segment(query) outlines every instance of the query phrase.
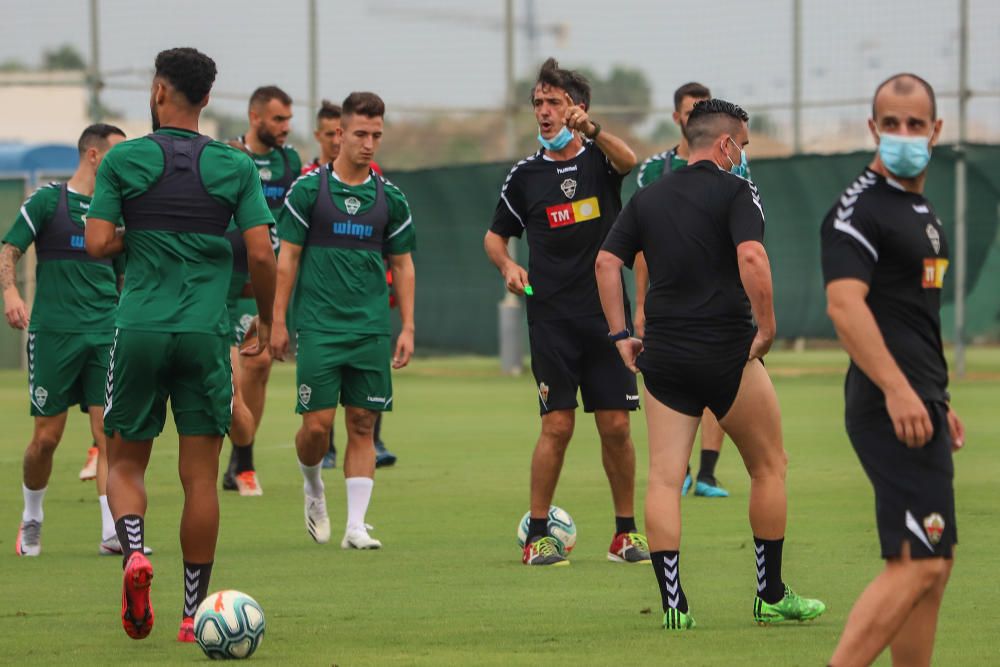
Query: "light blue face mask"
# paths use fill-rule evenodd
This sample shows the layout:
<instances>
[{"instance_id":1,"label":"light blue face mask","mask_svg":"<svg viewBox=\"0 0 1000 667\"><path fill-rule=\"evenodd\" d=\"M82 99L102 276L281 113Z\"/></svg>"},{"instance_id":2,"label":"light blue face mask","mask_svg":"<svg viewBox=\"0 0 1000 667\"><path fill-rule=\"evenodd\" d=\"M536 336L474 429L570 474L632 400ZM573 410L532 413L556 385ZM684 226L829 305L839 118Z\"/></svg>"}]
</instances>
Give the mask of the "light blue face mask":
<instances>
[{"instance_id":1,"label":"light blue face mask","mask_svg":"<svg viewBox=\"0 0 1000 667\"><path fill-rule=\"evenodd\" d=\"M886 133L879 135L879 156L882 163L891 174L903 178L912 178L917 176L925 170L929 162L931 154L928 137L920 136L906 136Z\"/></svg>"},{"instance_id":2,"label":"light blue face mask","mask_svg":"<svg viewBox=\"0 0 1000 667\"><path fill-rule=\"evenodd\" d=\"M734 163L728 156L728 153L726 154L731 163L730 173L744 179L749 179L749 170L747 157L744 149L737 144L731 137L729 140L733 145L740 149L740 153L741 159L739 164Z\"/></svg>"},{"instance_id":3,"label":"light blue face mask","mask_svg":"<svg viewBox=\"0 0 1000 667\"><path fill-rule=\"evenodd\" d=\"M547 150L554 151L558 151L565 147L573 138L573 134L565 124L557 135L549 140L544 139L539 131L537 138L540 144Z\"/></svg>"}]
</instances>

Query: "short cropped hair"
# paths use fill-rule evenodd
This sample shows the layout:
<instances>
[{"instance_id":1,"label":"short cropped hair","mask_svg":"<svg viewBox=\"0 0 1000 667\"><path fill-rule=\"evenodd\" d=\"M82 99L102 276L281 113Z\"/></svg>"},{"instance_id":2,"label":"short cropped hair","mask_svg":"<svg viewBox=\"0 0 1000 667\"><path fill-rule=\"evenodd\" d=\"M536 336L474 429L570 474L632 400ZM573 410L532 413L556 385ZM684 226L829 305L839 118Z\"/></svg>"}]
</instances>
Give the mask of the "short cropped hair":
<instances>
[{"instance_id":1,"label":"short cropped hair","mask_svg":"<svg viewBox=\"0 0 1000 667\"><path fill-rule=\"evenodd\" d=\"M676 89L673 96L675 111L679 111L684 97L692 97L700 100L711 98L711 93L708 87L698 82L689 82Z\"/></svg>"},{"instance_id":2,"label":"short cropped hair","mask_svg":"<svg viewBox=\"0 0 1000 667\"><path fill-rule=\"evenodd\" d=\"M902 94L907 94L911 92L916 84L921 86L929 97L931 104L931 120L935 121L937 118L936 96L932 86L924 79L916 74L904 72L891 76L878 85L873 96L872 105L872 118L877 120L876 111L876 105L875 101L880 91L889 84L893 84L893 91Z\"/></svg>"},{"instance_id":3,"label":"short cropped hair","mask_svg":"<svg viewBox=\"0 0 1000 667\"><path fill-rule=\"evenodd\" d=\"M266 104L274 99L278 99L283 105L291 106L293 102L291 97L279 87L275 85L260 86L253 92L250 98L248 106L251 108Z\"/></svg>"},{"instance_id":4,"label":"short cropped hair","mask_svg":"<svg viewBox=\"0 0 1000 667\"><path fill-rule=\"evenodd\" d=\"M383 101L377 94L370 92L352 92L343 100L341 112L343 116L359 115L371 118L384 117L385 113L385 105Z\"/></svg>"},{"instance_id":5,"label":"short cropped hair","mask_svg":"<svg viewBox=\"0 0 1000 667\"><path fill-rule=\"evenodd\" d=\"M340 119L342 115L342 107L324 99L316 115L317 127L319 127L321 120L333 120Z\"/></svg>"},{"instance_id":6,"label":"short cropped hair","mask_svg":"<svg viewBox=\"0 0 1000 667\"><path fill-rule=\"evenodd\" d=\"M560 68L558 61L550 57L542 65L538 74L535 86L540 85L561 88L567 92L575 104L582 105L585 109L589 109L591 98L591 87L589 82L580 72ZM531 93L531 100L534 101L534 86Z\"/></svg>"},{"instance_id":7,"label":"short cropped hair","mask_svg":"<svg viewBox=\"0 0 1000 667\"><path fill-rule=\"evenodd\" d=\"M734 126L749 120L749 114L739 106L724 100L712 98L708 100L699 101L694 106L688 120L685 133L689 144L692 148L700 148L705 146L725 131L733 130Z\"/></svg>"},{"instance_id":8,"label":"short cropped hair","mask_svg":"<svg viewBox=\"0 0 1000 667\"><path fill-rule=\"evenodd\" d=\"M83 130L78 140L78 151L81 156L90 148L100 146L107 142L109 136L114 134L124 137L126 136L123 130L113 125L103 123L91 124Z\"/></svg>"},{"instance_id":9,"label":"short cropped hair","mask_svg":"<svg viewBox=\"0 0 1000 667\"><path fill-rule=\"evenodd\" d=\"M200 105L211 90L217 73L215 62L211 58L194 48L184 47L160 51L155 60L155 76L165 79L177 90L182 93L188 102L194 106Z\"/></svg>"}]
</instances>

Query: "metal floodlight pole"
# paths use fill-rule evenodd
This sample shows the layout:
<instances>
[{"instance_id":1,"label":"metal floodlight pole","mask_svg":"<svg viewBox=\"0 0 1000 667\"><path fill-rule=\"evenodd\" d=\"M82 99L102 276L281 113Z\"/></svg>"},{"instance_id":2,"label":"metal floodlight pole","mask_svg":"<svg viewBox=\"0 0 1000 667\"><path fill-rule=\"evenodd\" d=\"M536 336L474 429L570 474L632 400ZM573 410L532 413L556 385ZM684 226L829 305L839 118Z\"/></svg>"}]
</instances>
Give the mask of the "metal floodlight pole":
<instances>
[{"instance_id":1,"label":"metal floodlight pole","mask_svg":"<svg viewBox=\"0 0 1000 667\"><path fill-rule=\"evenodd\" d=\"M101 110L100 95L101 79L99 63L99 15L98 0L90 0L89 7L90 29L90 58L88 75L89 99L89 115L92 122L97 122L101 120Z\"/></svg>"},{"instance_id":2,"label":"metal floodlight pole","mask_svg":"<svg viewBox=\"0 0 1000 667\"><path fill-rule=\"evenodd\" d=\"M802 126L801 121L802 99L802 11L801 0L792 0L793 8L793 15L792 28L793 32L792 65L792 134L793 154L799 154L802 150Z\"/></svg>"},{"instance_id":3,"label":"metal floodlight pole","mask_svg":"<svg viewBox=\"0 0 1000 667\"><path fill-rule=\"evenodd\" d=\"M317 21L318 15L317 0L308 0L308 24L307 28L308 36L308 94L309 114L315 114L319 106L318 97L318 32Z\"/></svg>"},{"instance_id":4,"label":"metal floodlight pole","mask_svg":"<svg viewBox=\"0 0 1000 667\"><path fill-rule=\"evenodd\" d=\"M958 378L964 378L966 370L966 293L967 271L967 174L966 154L968 101L970 94L968 84L969 40L969 0L959 0L959 58L958 137L955 171L955 309L955 373Z\"/></svg>"},{"instance_id":5,"label":"metal floodlight pole","mask_svg":"<svg viewBox=\"0 0 1000 667\"><path fill-rule=\"evenodd\" d=\"M522 370L523 351L522 346L522 332L523 313L520 299L508 291L498 305L498 334L501 369L506 374L520 374ZM505 146L508 159L514 160L516 155L516 130L515 117L516 113L514 55L514 11L513 0L505 0L505 75L506 81L504 102ZM517 262L517 240L512 240L508 245L511 258Z\"/></svg>"}]
</instances>

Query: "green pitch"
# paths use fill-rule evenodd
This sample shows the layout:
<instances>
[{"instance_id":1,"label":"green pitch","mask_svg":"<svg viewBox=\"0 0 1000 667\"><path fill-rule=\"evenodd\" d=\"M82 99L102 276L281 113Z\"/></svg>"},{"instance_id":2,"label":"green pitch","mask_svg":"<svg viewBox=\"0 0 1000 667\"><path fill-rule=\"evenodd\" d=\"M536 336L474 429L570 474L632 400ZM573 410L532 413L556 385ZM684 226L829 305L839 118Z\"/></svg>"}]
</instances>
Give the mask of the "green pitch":
<instances>
[{"instance_id":1,"label":"green pitch","mask_svg":"<svg viewBox=\"0 0 1000 667\"><path fill-rule=\"evenodd\" d=\"M268 630L254 663L309 665L526 665L531 664L820 665L830 656L853 600L880 568L870 488L844 435L841 416L843 355L834 352L778 353L769 358L784 412L790 504L784 574L797 592L824 599L830 611L811 624L760 629L751 621L755 585L751 536L746 518L748 479L732 444L724 446L718 472L732 499L684 499L683 578L698 628L682 635L662 632L659 594L650 567L611 564L604 557L613 532L613 517L592 420L581 412L555 503L572 513L580 534L570 567L541 571L520 566L515 524L527 508L528 464L538 426L536 392L530 378L499 378L495 359L420 359L395 376L397 409L386 418L382 434L400 463L378 473L369 519L386 548L380 552L344 552L338 547L345 515L342 470L324 471L334 536L329 545L313 544L303 528L301 481L292 445L297 423L292 366L278 364L271 378L268 407L257 442L256 461L265 496L257 498L222 495L222 527L211 589L236 588L256 597L265 611ZM177 476L176 437L170 425L155 446L148 479L147 540L155 548L153 597L157 623L149 640L129 640L120 628L120 559L98 557L99 516L93 483L76 480L89 441L83 415L72 413L48 488L41 558L20 560L12 552L21 509L21 455L30 433L25 381L21 372L0 372L0 488L3 496L0 530L0 660L14 664L187 664L205 659L197 647L175 642L181 609L181 562L177 535L182 495ZM935 665L975 665L995 662L993 608L1000 541L995 520L996 487L1000 471L995 445L1000 439L1000 350L973 350L969 380L953 385L954 403L968 426L968 447L956 460L961 547L940 620ZM640 520L646 473L646 430L641 412L633 422L637 449Z\"/></svg>"}]
</instances>

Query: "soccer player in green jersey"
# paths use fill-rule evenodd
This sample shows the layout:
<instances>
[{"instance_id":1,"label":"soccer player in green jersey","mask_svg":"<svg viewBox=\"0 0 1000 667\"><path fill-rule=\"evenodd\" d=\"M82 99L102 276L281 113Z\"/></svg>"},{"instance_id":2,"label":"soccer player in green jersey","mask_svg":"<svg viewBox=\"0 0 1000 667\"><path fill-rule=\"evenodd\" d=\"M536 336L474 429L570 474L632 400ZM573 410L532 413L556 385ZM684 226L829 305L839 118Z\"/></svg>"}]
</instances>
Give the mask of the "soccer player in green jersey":
<instances>
[{"instance_id":1,"label":"soccer player in green jersey","mask_svg":"<svg viewBox=\"0 0 1000 667\"><path fill-rule=\"evenodd\" d=\"M391 368L406 367L414 348L414 271L411 253L416 242L408 203L401 191L370 167L383 135L384 102L370 92L354 92L344 100L341 121L342 150L332 164L317 169L296 181L277 220L281 243L272 354L277 360L286 357L289 342L285 318L294 286L293 317L298 346L297 359L298 411L304 420L295 438L300 467L304 477L306 529L315 541L325 544L331 536L321 469L338 402L344 406L348 440L344 462L347 496L347 525L341 548L378 549L382 543L370 536L365 517L372 493L375 462L373 431L377 415L392 408ZM383 248L389 257L402 327L393 352L390 337L389 299L382 256Z\"/></svg>"},{"instance_id":2,"label":"soccer player in green jersey","mask_svg":"<svg viewBox=\"0 0 1000 667\"><path fill-rule=\"evenodd\" d=\"M144 478L154 439L163 430L168 397L179 437L179 471L185 498L180 528L184 596L179 641L194 641L193 615L208 591L218 532L219 510L216 484L221 443L231 421L232 379L229 356L228 317L225 302L232 266L231 246L223 236L231 220L243 231L251 280L259 311L256 343L241 351L246 355L257 354L269 341L275 277L275 260L267 226L274 222L263 197L256 168L245 154L198 133L199 121L217 71L213 60L193 48L177 48L157 54L150 103L154 133L122 143L109 152L100 168L85 233L86 250L94 257L105 257L126 251L127 269L115 322L115 332L107 378L104 416L109 452L108 496L124 556L122 622L127 635L138 640L150 634L154 618L149 596L153 567L142 552L147 499ZM124 227L118 231L112 221L122 219Z\"/></svg>"},{"instance_id":3,"label":"soccer player in green jersey","mask_svg":"<svg viewBox=\"0 0 1000 667\"><path fill-rule=\"evenodd\" d=\"M675 110L671 116L682 132L679 143L671 149L650 157L641 164L637 177L638 188L644 188L665 175L688 164L690 150L685 132L688 117L697 102L712 98L709 88L697 82L690 82L679 87L674 94ZM706 409L701 420L701 444L700 465L695 485L695 495L707 497L728 497L729 493L718 482L715 476L715 470L725 435L714 414ZM645 328L645 300L649 285L649 273L643 254L639 253L636 257L634 267L636 286L636 306L633 320L636 335L641 338ZM693 482L689 466L682 488L682 496L687 494Z\"/></svg>"},{"instance_id":4,"label":"soccer player in green jersey","mask_svg":"<svg viewBox=\"0 0 1000 667\"><path fill-rule=\"evenodd\" d=\"M248 108L249 128L246 133L229 144L248 152L260 172L260 184L269 209L276 216L292 183L299 177L302 168L301 157L287 142L292 114L292 98L278 86L269 85L257 88L250 97ZM240 368L236 371L242 400L253 416L253 429L245 443L234 439L229 464L223 480L223 489L237 490L243 495L260 495L261 488L253 463L253 438L261 422L272 361L268 350L264 349L259 355L240 357ZM234 286L236 293L230 293L230 303L235 302L235 307L230 307L230 316L235 329L236 343L240 344L249 322L257 311L248 284ZM277 237L272 228L271 239L276 252L278 245ZM234 246L234 252L242 252L242 248Z\"/></svg>"},{"instance_id":5,"label":"soccer player in green jersey","mask_svg":"<svg viewBox=\"0 0 1000 667\"><path fill-rule=\"evenodd\" d=\"M97 454L95 469L102 520L100 554L121 553L106 495L107 464L103 428L104 383L113 335L117 295L115 271L110 260L98 261L88 255L83 247L84 219L91 202L97 170L106 153L126 136L118 127L97 123L84 129L78 141L80 159L77 169L67 183L52 183L39 189L25 201L0 250L0 276L6 320L12 328L28 330L29 396L35 429L23 459L23 487L24 507L15 547L18 556L40 555L44 497L51 472L54 453L63 435L69 407L76 404L86 405ZM15 282L15 264L33 242L38 260L36 272L37 289L30 317Z\"/></svg>"}]
</instances>

